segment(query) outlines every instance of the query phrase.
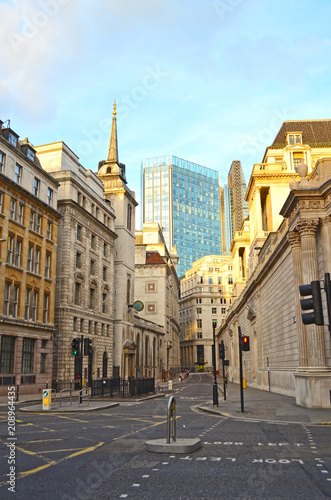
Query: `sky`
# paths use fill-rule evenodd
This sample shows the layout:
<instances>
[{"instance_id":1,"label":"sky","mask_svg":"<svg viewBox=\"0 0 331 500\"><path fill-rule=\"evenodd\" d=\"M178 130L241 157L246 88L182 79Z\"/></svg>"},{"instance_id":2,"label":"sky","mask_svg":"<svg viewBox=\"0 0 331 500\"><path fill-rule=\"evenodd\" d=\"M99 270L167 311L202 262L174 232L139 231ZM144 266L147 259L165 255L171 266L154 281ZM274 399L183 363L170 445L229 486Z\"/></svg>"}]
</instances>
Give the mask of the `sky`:
<instances>
[{"instance_id":1,"label":"sky","mask_svg":"<svg viewBox=\"0 0 331 500\"><path fill-rule=\"evenodd\" d=\"M23 139L27 136L34 146L63 140L79 157L83 167L96 171L99 162L107 157L114 98L117 102L117 119L119 160L126 165L128 187L136 192L137 201L141 203L140 182L140 166L144 158L169 154L180 157L219 171L221 185L225 184L232 161L240 159L247 184L254 164L261 162L266 148L271 144L284 120L317 119L330 118L331 47L331 0L155 0L0 0L0 120L10 119L12 129Z\"/></svg>"}]
</instances>

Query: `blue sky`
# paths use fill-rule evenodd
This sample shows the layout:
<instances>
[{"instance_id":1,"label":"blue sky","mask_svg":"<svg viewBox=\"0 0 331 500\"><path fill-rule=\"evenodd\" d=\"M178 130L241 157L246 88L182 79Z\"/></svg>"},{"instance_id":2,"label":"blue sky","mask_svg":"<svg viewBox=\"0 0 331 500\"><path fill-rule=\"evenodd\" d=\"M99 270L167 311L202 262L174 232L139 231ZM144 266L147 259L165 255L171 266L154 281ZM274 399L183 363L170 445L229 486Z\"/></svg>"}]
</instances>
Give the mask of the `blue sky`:
<instances>
[{"instance_id":1,"label":"blue sky","mask_svg":"<svg viewBox=\"0 0 331 500\"><path fill-rule=\"evenodd\" d=\"M85 168L96 170L99 161L107 157L113 100L118 99L118 136L120 161L126 164L128 183L140 202L140 163L146 157L172 154L220 171L220 184L225 184L232 160L241 160L247 183L254 163L261 161L266 147L271 144L284 119L315 119L330 118L331 46L330 22L331 4L330 0L275 0L271 2L254 0L0 0L0 119L10 119L12 127L22 138L27 137L35 145L63 140L79 157Z\"/></svg>"}]
</instances>

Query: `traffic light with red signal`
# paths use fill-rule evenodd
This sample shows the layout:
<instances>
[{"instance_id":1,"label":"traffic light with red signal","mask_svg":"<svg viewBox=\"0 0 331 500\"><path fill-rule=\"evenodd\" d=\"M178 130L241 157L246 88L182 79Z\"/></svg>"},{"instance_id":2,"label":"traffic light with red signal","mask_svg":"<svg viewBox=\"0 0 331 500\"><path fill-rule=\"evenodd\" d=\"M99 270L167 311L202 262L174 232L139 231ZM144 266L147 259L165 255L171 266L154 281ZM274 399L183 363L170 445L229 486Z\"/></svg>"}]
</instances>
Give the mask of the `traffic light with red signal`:
<instances>
[{"instance_id":1,"label":"traffic light with red signal","mask_svg":"<svg viewBox=\"0 0 331 500\"><path fill-rule=\"evenodd\" d=\"M249 351L250 351L250 341L249 336L243 336L242 339L242 351L246 352Z\"/></svg>"}]
</instances>

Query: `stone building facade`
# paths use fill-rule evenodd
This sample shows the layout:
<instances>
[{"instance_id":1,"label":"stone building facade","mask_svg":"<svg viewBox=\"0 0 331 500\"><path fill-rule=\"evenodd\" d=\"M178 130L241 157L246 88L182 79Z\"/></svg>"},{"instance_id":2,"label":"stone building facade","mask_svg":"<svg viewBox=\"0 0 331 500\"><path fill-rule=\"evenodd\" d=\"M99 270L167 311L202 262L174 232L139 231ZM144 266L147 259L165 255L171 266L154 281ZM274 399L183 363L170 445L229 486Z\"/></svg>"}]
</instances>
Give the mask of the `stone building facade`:
<instances>
[{"instance_id":1,"label":"stone building facade","mask_svg":"<svg viewBox=\"0 0 331 500\"><path fill-rule=\"evenodd\" d=\"M212 361L213 327L219 327L230 306L233 287L232 258L228 256L211 255L202 258L195 262L192 268L185 273L185 277L181 279L180 286L181 290L179 304L180 311L179 316L181 336L180 344L181 354L181 365L193 371L197 370L212 371L213 366Z\"/></svg>"},{"instance_id":2,"label":"stone building facade","mask_svg":"<svg viewBox=\"0 0 331 500\"><path fill-rule=\"evenodd\" d=\"M275 142L266 152L263 163L255 165L249 183L246 198L249 204L250 218L250 244L248 248L247 275L240 294L236 297L228 314L220 327L218 340L223 339L228 349L227 356L230 362L229 371L230 380L239 381L239 352L238 325L243 334L250 336L251 351L243 353L244 378L250 386L267 390L270 384L271 391L287 394L296 397L297 404L309 407L330 407L331 373L330 338L325 294L322 289L325 326L303 325L301 315L299 285L309 283L313 280L323 280L325 274L331 270L330 250L331 168L330 152L331 120L305 122L284 122Z\"/></svg>"},{"instance_id":3,"label":"stone building facade","mask_svg":"<svg viewBox=\"0 0 331 500\"><path fill-rule=\"evenodd\" d=\"M137 348L140 354L137 354L137 369L144 374L156 373L157 378L165 380L177 377L180 369L179 322L178 297L179 293L179 283L176 270L178 256L175 249L168 251L159 223L144 223L141 231L136 231L135 260L135 299L144 302L144 308L138 316L147 321L149 325L162 326L162 334L150 341L146 330L144 342L141 334L136 340ZM152 355L146 356L147 351L146 342L149 343Z\"/></svg>"},{"instance_id":4,"label":"stone building facade","mask_svg":"<svg viewBox=\"0 0 331 500\"><path fill-rule=\"evenodd\" d=\"M27 139L21 140L8 123L7 127L0 121L0 320L1 324L0 341L0 394L7 394L7 385L20 385L20 393L31 393L40 391L47 383L51 384L53 348L56 267L59 213L56 208L58 184L41 166L36 154L36 150Z\"/></svg>"},{"instance_id":5,"label":"stone building facade","mask_svg":"<svg viewBox=\"0 0 331 500\"><path fill-rule=\"evenodd\" d=\"M72 340L83 336L92 339L92 356L83 356L83 369L82 374L85 382L104 376L111 376L113 365L113 325L114 277L115 213L113 207L103 199L103 185L95 174L81 165L78 158L64 142L59 142L36 147L37 154L43 168L55 178L59 184L58 199L58 210L61 215L59 226L55 322L56 332L54 339L54 363L53 378L57 388L68 385L70 381L76 381L76 385L80 385L80 357L72 355Z\"/></svg>"}]
</instances>

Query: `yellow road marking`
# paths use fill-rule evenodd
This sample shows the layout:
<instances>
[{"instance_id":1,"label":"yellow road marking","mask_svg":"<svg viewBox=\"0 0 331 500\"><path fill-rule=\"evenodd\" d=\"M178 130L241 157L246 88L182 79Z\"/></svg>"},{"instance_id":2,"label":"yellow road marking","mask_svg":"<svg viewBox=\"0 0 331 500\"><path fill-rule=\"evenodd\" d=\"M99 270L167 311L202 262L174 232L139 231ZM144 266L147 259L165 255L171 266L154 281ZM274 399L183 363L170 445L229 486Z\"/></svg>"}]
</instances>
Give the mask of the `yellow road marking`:
<instances>
[{"instance_id":1,"label":"yellow road marking","mask_svg":"<svg viewBox=\"0 0 331 500\"><path fill-rule=\"evenodd\" d=\"M69 417L57 415L59 418L63 418L72 420L84 423L89 423L89 421L85 421Z\"/></svg>"},{"instance_id":2,"label":"yellow road marking","mask_svg":"<svg viewBox=\"0 0 331 500\"><path fill-rule=\"evenodd\" d=\"M16 446L16 450L17 449L20 451L30 455L37 455L38 453L39 452L35 452L23 449L23 448Z\"/></svg>"},{"instance_id":3,"label":"yellow road marking","mask_svg":"<svg viewBox=\"0 0 331 500\"><path fill-rule=\"evenodd\" d=\"M59 449L54 450L42 451L38 452L41 454L48 453L65 452L74 451L85 449L83 448L74 448L72 449L63 449L57 450Z\"/></svg>"},{"instance_id":4,"label":"yellow road marking","mask_svg":"<svg viewBox=\"0 0 331 500\"><path fill-rule=\"evenodd\" d=\"M97 444L97 445L89 447L65 457L62 458L57 461L52 461L47 464L37 467L37 468L22 472L17 475L18 479L29 475L34 474L51 466L56 465L68 459L70 459L82 454L94 451L96 449L104 444L104 442L101 442ZM8 483L4 482L3 481L0 485L1 486L5 485Z\"/></svg>"}]
</instances>

